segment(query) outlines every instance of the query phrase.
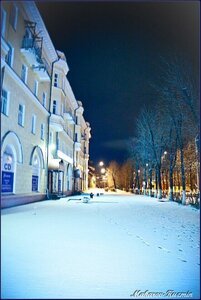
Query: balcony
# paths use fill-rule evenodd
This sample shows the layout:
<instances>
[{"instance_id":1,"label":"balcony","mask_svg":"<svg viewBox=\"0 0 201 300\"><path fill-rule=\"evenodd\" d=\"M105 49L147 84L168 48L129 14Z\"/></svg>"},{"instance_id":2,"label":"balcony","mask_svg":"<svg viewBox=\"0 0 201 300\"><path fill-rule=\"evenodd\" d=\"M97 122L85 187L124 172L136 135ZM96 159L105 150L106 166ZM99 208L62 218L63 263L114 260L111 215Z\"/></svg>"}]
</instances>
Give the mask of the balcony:
<instances>
[{"instance_id":1,"label":"balcony","mask_svg":"<svg viewBox=\"0 0 201 300\"><path fill-rule=\"evenodd\" d=\"M75 124L75 120L73 116L70 111L66 111L65 113L64 111L64 118L66 118L66 119L69 123L70 124Z\"/></svg>"},{"instance_id":2,"label":"balcony","mask_svg":"<svg viewBox=\"0 0 201 300\"><path fill-rule=\"evenodd\" d=\"M42 47L39 47L39 46L36 41L36 39L34 40L33 38L25 37L24 37L22 42L21 51L22 54L26 60L28 64L38 76L41 81L50 81L50 77L47 70L48 70L47 64L45 60L41 58L42 54Z\"/></svg>"},{"instance_id":3,"label":"balcony","mask_svg":"<svg viewBox=\"0 0 201 300\"><path fill-rule=\"evenodd\" d=\"M63 119L60 115L52 114L51 113L50 120L50 127L56 131L59 132L64 130L64 123Z\"/></svg>"},{"instance_id":4,"label":"balcony","mask_svg":"<svg viewBox=\"0 0 201 300\"><path fill-rule=\"evenodd\" d=\"M75 151L81 151L81 143L79 142L75 142Z\"/></svg>"}]
</instances>

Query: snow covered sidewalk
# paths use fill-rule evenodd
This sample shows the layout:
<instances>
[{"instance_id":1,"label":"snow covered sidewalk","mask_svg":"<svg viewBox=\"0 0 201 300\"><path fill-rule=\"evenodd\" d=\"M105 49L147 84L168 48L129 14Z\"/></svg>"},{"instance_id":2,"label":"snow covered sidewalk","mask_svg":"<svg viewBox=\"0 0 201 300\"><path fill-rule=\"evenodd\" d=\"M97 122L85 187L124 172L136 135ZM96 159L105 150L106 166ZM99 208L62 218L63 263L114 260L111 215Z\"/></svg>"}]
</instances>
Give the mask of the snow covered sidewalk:
<instances>
[{"instance_id":1,"label":"snow covered sidewalk","mask_svg":"<svg viewBox=\"0 0 201 300\"><path fill-rule=\"evenodd\" d=\"M67 197L60 200L40 202L3 210L2 214L1 251L2 299L49 298L63 299L71 298L140 298L140 293L164 293L170 289L169 298L174 298L171 293L176 292L189 293L179 299L199 298L199 272L200 268L199 249L199 220L200 212L194 208L181 206L176 203L158 202L157 199L125 193L107 194L99 197L95 196L87 204L79 200L69 201ZM157 299L156 294L152 298Z\"/></svg>"}]
</instances>

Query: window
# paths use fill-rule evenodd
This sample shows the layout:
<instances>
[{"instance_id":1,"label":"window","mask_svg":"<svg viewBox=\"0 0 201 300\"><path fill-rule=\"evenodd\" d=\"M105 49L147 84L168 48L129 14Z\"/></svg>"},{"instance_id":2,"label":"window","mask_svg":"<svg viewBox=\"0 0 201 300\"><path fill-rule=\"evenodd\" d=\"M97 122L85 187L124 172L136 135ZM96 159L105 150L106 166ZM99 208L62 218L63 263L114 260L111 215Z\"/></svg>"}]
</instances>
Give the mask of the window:
<instances>
[{"instance_id":1,"label":"window","mask_svg":"<svg viewBox=\"0 0 201 300\"><path fill-rule=\"evenodd\" d=\"M54 75L54 86L57 87L58 87L58 74L56 72Z\"/></svg>"},{"instance_id":2,"label":"window","mask_svg":"<svg viewBox=\"0 0 201 300\"><path fill-rule=\"evenodd\" d=\"M34 82L34 94L37 98L38 92L38 82L36 79Z\"/></svg>"},{"instance_id":3,"label":"window","mask_svg":"<svg viewBox=\"0 0 201 300\"><path fill-rule=\"evenodd\" d=\"M45 133L44 135L45 128L45 124L42 123L41 126L41 136L40 136L43 141L44 139Z\"/></svg>"},{"instance_id":4,"label":"window","mask_svg":"<svg viewBox=\"0 0 201 300\"><path fill-rule=\"evenodd\" d=\"M34 115L32 115L32 120L31 129L31 133L35 134L36 130L36 116Z\"/></svg>"},{"instance_id":5,"label":"window","mask_svg":"<svg viewBox=\"0 0 201 300\"><path fill-rule=\"evenodd\" d=\"M4 38L5 37L6 23L6 13L4 9L2 7L1 9L1 34Z\"/></svg>"},{"instance_id":6,"label":"window","mask_svg":"<svg viewBox=\"0 0 201 300\"><path fill-rule=\"evenodd\" d=\"M75 142L79 141L78 140L78 135L79 134L75 133Z\"/></svg>"},{"instance_id":7,"label":"window","mask_svg":"<svg viewBox=\"0 0 201 300\"><path fill-rule=\"evenodd\" d=\"M14 49L10 44L7 44L9 48L9 50L7 54L5 59L8 65L12 67L13 63Z\"/></svg>"},{"instance_id":8,"label":"window","mask_svg":"<svg viewBox=\"0 0 201 300\"><path fill-rule=\"evenodd\" d=\"M44 91L43 93L42 98L42 104L45 108L46 106L46 99L47 95Z\"/></svg>"},{"instance_id":9,"label":"window","mask_svg":"<svg viewBox=\"0 0 201 300\"><path fill-rule=\"evenodd\" d=\"M2 106L1 111L3 114L8 116L9 109L9 105L8 92L6 90L2 89Z\"/></svg>"},{"instance_id":10,"label":"window","mask_svg":"<svg viewBox=\"0 0 201 300\"><path fill-rule=\"evenodd\" d=\"M15 31L16 31L17 25L18 14L18 10L17 6L13 4L11 10L10 19L10 23Z\"/></svg>"},{"instance_id":11,"label":"window","mask_svg":"<svg viewBox=\"0 0 201 300\"><path fill-rule=\"evenodd\" d=\"M53 100L53 114L56 114L57 112L57 101L55 100Z\"/></svg>"},{"instance_id":12,"label":"window","mask_svg":"<svg viewBox=\"0 0 201 300\"><path fill-rule=\"evenodd\" d=\"M25 110L25 106L20 104L19 103L18 116L18 123L20 126L24 126L24 120Z\"/></svg>"},{"instance_id":13,"label":"window","mask_svg":"<svg viewBox=\"0 0 201 300\"><path fill-rule=\"evenodd\" d=\"M27 68L23 63L22 65L21 74L21 78L24 83L26 83L27 79Z\"/></svg>"}]
</instances>

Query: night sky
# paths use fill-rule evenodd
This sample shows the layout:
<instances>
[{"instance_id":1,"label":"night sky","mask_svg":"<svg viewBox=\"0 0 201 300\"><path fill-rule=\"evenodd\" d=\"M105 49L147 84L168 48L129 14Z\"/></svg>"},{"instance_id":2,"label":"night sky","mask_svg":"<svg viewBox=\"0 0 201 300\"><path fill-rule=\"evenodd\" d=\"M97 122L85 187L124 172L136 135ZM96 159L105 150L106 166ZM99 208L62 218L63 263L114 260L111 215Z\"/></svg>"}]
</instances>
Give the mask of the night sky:
<instances>
[{"instance_id":1,"label":"night sky","mask_svg":"<svg viewBox=\"0 0 201 300\"><path fill-rule=\"evenodd\" d=\"M55 47L65 53L70 71L67 76L77 100L82 101L84 108L84 118L91 124L90 159L96 162L103 159L107 164L110 160L116 160L120 162L127 158L126 143L129 138L135 134L135 121L143 105L152 106L157 97L150 86L151 82L157 80L160 71L159 66L160 56L165 57L174 53L184 56L194 65L198 67L199 47L199 1L145 2L120 2L116 1L110 2L60 2L56 1L48 2L36 2L45 24Z\"/></svg>"}]
</instances>

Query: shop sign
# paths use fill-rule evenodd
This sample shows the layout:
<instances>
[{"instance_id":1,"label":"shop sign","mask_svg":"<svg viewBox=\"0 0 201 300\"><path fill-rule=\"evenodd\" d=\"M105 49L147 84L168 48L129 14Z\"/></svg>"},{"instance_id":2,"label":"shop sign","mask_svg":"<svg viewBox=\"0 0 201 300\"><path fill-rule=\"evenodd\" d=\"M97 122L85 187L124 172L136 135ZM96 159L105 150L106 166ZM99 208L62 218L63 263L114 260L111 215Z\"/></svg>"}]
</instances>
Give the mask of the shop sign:
<instances>
[{"instance_id":1,"label":"shop sign","mask_svg":"<svg viewBox=\"0 0 201 300\"><path fill-rule=\"evenodd\" d=\"M38 176L32 175L32 191L38 191Z\"/></svg>"},{"instance_id":2,"label":"shop sign","mask_svg":"<svg viewBox=\"0 0 201 300\"><path fill-rule=\"evenodd\" d=\"M13 185L14 173L12 172L8 172L2 171L2 193L12 193L13 191Z\"/></svg>"}]
</instances>

